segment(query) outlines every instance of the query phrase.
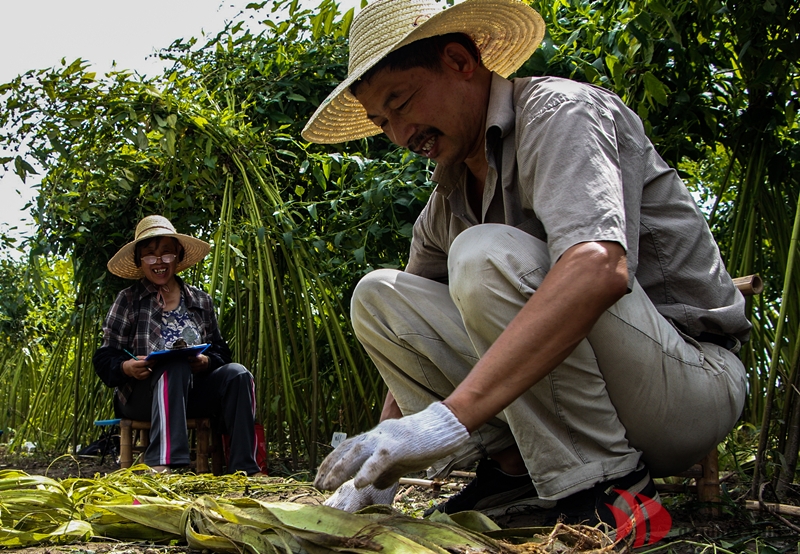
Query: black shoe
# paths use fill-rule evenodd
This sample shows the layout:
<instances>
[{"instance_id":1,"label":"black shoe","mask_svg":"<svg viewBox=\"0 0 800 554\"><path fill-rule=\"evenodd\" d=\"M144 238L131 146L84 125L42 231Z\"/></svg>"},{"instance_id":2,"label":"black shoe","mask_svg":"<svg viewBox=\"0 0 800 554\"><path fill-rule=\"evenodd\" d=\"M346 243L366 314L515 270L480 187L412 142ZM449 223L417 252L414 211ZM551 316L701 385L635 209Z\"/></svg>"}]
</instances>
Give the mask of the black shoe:
<instances>
[{"instance_id":1,"label":"black shoe","mask_svg":"<svg viewBox=\"0 0 800 554\"><path fill-rule=\"evenodd\" d=\"M530 505L524 501L516 503L505 510L503 514L494 513L488 514L499 526L508 528L519 527L552 526L559 522L570 524L582 524L593 526L603 523L621 539L636 530L637 543L644 540L645 535L648 530L651 544L666 535L671 525L671 518L665 508L661 505L658 493L647 469L643 468L627 475L597 484L593 487L557 501L553 507L543 509L540 504Z\"/></svg>"},{"instance_id":2,"label":"black shoe","mask_svg":"<svg viewBox=\"0 0 800 554\"><path fill-rule=\"evenodd\" d=\"M536 490L528 474L513 476L501 471L497 462L490 459L484 458L479 463L476 469L476 476L467 486L444 502L432 507L425 511L424 516L428 516L437 511L449 514L470 510L481 510L503 506L527 498L536 497Z\"/></svg>"}]
</instances>

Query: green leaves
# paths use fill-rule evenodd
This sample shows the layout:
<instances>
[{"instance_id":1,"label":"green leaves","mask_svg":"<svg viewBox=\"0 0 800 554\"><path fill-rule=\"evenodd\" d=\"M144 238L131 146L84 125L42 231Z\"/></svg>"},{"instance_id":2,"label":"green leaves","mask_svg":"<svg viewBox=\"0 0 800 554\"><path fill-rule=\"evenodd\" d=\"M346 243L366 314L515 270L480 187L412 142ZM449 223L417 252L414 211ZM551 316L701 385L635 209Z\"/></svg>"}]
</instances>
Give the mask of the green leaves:
<instances>
[{"instance_id":1,"label":"green leaves","mask_svg":"<svg viewBox=\"0 0 800 554\"><path fill-rule=\"evenodd\" d=\"M26 179L29 174L34 175L39 175L32 166L20 156L13 157L14 162L15 172L21 179L23 183L26 182ZM4 158L9 161L13 158Z\"/></svg>"},{"instance_id":2,"label":"green leaves","mask_svg":"<svg viewBox=\"0 0 800 554\"><path fill-rule=\"evenodd\" d=\"M159 542L178 541L195 550L238 553L242 551L292 553L351 552L385 552L416 554L470 551L488 553L508 553L515 549L507 544L486 535L499 529L478 512L467 512L452 518L441 515L435 520L420 520L376 508L355 514L321 505L255 500L241 494L280 496L282 492L302 492L301 496L319 495L305 483L256 480L249 480L243 475L208 477L190 475L158 476L141 472L144 465L93 479L69 479L61 483L50 479L28 476L23 473L0 472L0 547L21 547L45 544L66 544L88 540L95 536L116 540ZM6 484L15 485L22 490L6 491ZM525 535L510 535L518 541L526 542ZM45 512L40 506L49 505Z\"/></svg>"},{"instance_id":3,"label":"green leaves","mask_svg":"<svg viewBox=\"0 0 800 554\"><path fill-rule=\"evenodd\" d=\"M81 60L39 72L31 72L3 88L0 146L13 150L27 144L29 155L14 158L16 172L28 179L43 167L35 215L40 229L27 248L68 257L74 267L72 325L54 316L52 326L42 330L50 343L74 344L60 356L50 355L29 378L35 392L45 371L54 386L18 410L26 422L18 428L21 441L36 429L46 429L41 448L77 442L91 433L93 416L110 409L109 391L100 388L91 370L91 354L98 345L98 330L110 302L125 283L108 275L105 262L129 239L139 218L157 212L169 217L180 231L213 241L215 249L206 265L200 264L183 276L206 287L215 296L223 329L238 357L258 377L259 415L265 421L272 444L284 449L284 421L289 421L293 456L314 455L320 431L346 405L346 427L351 432L373 425L382 391L352 336L341 301L353 278L331 283L332 251L311 246L326 230L328 211L320 219L317 207L329 186L346 187L350 184L330 181L332 162L314 166L314 180L299 169L308 156L305 146L293 141L319 101L346 72L344 41L346 24L338 21L338 5L329 1L316 11L301 10L298 2L276 2L266 9L288 7L288 15L255 36L238 20L204 42L179 39L161 55L174 63L161 79L146 80L124 71L98 80ZM39 335L22 326L19 334L35 345ZM266 398L281 398L270 422ZM312 17L318 24L319 39L311 40ZM368 260L349 256L350 263L365 267ZM72 396L49 397L64 389L75 391ZM0 360L16 350L0 347ZM319 387L319 373L326 374L326 388ZM346 383L342 390L329 390L335 384Z\"/></svg>"},{"instance_id":4,"label":"green leaves","mask_svg":"<svg viewBox=\"0 0 800 554\"><path fill-rule=\"evenodd\" d=\"M668 105L668 89L663 84L652 72L648 71L643 76L646 94L646 97L655 102L663 106Z\"/></svg>"},{"instance_id":5,"label":"green leaves","mask_svg":"<svg viewBox=\"0 0 800 554\"><path fill-rule=\"evenodd\" d=\"M0 546L8 548L25 546L42 542L57 543L67 543L89 539L92 534L91 526L87 522L78 520L78 513L69 495L59 482L42 476L31 476L15 470L0 470L0 477Z\"/></svg>"}]
</instances>

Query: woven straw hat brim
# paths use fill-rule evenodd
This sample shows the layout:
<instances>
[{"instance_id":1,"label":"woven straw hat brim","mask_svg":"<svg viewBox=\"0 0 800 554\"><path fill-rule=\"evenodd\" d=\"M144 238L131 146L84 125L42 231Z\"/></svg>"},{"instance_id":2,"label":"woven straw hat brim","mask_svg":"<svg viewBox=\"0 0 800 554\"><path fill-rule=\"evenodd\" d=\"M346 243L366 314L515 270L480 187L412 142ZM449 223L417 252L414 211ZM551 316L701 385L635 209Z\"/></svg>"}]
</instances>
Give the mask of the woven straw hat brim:
<instances>
[{"instance_id":1,"label":"woven straw hat brim","mask_svg":"<svg viewBox=\"0 0 800 554\"><path fill-rule=\"evenodd\" d=\"M185 251L184 259L177 263L175 272L177 273L194 265L203 259L210 252L210 245L204 241L184 234L166 231L162 228L143 233L134 240L122 247L109 261L107 265L110 272L125 279L140 279L144 277L144 271L135 265L134 261L135 245L143 240L154 237L175 237L180 243Z\"/></svg>"},{"instance_id":2,"label":"woven straw hat brim","mask_svg":"<svg viewBox=\"0 0 800 554\"><path fill-rule=\"evenodd\" d=\"M517 0L466 0L442 11L439 3L408 0L382 0L366 7L356 18L350 33L350 59L348 75L321 104L305 126L302 135L307 141L324 144L333 144L380 134L382 130L369 120L363 107L349 91L349 87L389 53L410 43L424 38L456 32L467 33L480 49L483 63L488 69L506 77L518 69L533 53L544 37L545 25L540 15L531 7Z\"/></svg>"}]
</instances>

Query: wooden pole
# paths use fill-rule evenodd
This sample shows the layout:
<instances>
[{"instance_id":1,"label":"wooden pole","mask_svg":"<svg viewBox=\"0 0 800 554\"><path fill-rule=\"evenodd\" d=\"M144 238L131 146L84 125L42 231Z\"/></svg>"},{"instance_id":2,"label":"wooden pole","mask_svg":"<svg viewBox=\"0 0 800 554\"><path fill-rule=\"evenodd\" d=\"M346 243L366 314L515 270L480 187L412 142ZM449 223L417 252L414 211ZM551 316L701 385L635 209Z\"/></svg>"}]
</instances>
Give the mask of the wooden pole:
<instances>
[{"instance_id":1,"label":"wooden pole","mask_svg":"<svg viewBox=\"0 0 800 554\"><path fill-rule=\"evenodd\" d=\"M768 512L794 516L800 516L800 507L791 505L772 503L765 503L761 504L757 501L747 500L745 504L746 509L756 511L764 511Z\"/></svg>"},{"instance_id":2,"label":"wooden pole","mask_svg":"<svg viewBox=\"0 0 800 554\"><path fill-rule=\"evenodd\" d=\"M732 279L734 284L744 296L751 296L759 294L762 292L764 287L762 278L756 274L745 276Z\"/></svg>"}]
</instances>

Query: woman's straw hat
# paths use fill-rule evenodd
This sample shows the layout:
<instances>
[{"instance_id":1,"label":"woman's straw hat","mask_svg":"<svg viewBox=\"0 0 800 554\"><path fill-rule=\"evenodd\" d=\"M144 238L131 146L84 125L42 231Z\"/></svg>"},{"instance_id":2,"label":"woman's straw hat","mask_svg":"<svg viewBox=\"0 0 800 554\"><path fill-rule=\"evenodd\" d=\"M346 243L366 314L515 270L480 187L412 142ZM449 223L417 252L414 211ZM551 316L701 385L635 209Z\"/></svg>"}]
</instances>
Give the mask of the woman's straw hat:
<instances>
[{"instance_id":1,"label":"woman's straw hat","mask_svg":"<svg viewBox=\"0 0 800 554\"><path fill-rule=\"evenodd\" d=\"M432 0L378 0L361 11L353 21L349 35L350 53L347 78L325 99L305 126L302 135L307 141L325 144L332 144L379 134L382 130L369 120L363 107L349 91L349 87L389 53L414 41L434 36L458 32L469 35L480 50L483 63L487 68L505 77L517 70L532 54L544 36L545 26L541 16L531 7L517 0L467 0L443 10L445 3Z\"/></svg>"},{"instance_id":2,"label":"woman's straw hat","mask_svg":"<svg viewBox=\"0 0 800 554\"><path fill-rule=\"evenodd\" d=\"M152 215L144 218L137 224L134 240L121 248L107 264L109 271L120 277L128 279L139 279L145 276L142 269L136 266L134 260L135 245L143 240L155 237L174 237L180 242L185 254L183 260L178 261L176 273L194 265L205 257L210 252L210 245L204 241L177 232L171 222L165 217L158 215Z\"/></svg>"}]
</instances>

